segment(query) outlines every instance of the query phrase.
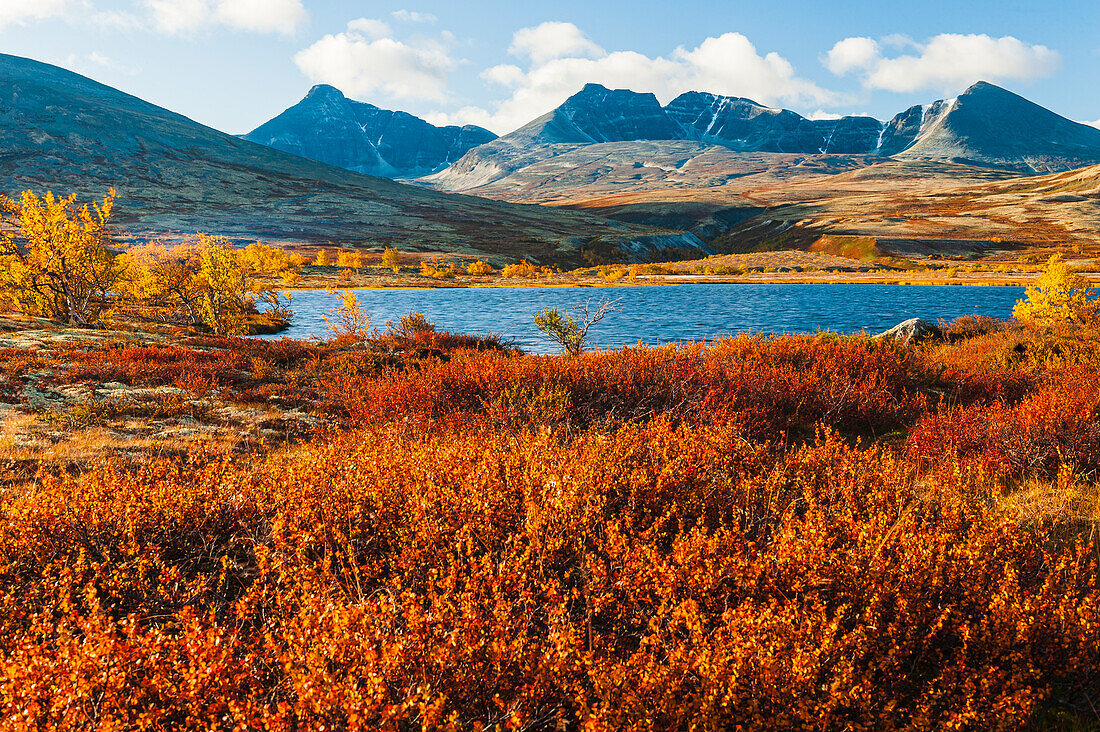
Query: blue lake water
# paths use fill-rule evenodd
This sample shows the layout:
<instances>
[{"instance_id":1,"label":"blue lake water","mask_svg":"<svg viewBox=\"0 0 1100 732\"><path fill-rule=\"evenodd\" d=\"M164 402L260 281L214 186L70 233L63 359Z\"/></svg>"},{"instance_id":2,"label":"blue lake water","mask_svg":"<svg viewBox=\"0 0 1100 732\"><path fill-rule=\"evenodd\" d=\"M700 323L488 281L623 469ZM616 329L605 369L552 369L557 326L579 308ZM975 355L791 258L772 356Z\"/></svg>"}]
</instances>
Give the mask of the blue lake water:
<instances>
[{"instance_id":1,"label":"blue lake water","mask_svg":"<svg viewBox=\"0 0 1100 732\"><path fill-rule=\"evenodd\" d=\"M409 312L422 312L442 330L475 334L498 333L531 352L548 353L557 350L534 328L533 315L542 308L553 307L563 311L586 300L617 299L622 312L613 312L589 331L592 344L605 349L627 345L709 340L719 336L741 333L802 333L826 330L842 333L879 332L914 316L933 321L975 314L1008 319L1015 301L1023 297L1023 287L924 286L856 284L689 284L676 286L532 288L480 288L355 290L361 307L379 328ZM339 297L323 291L294 292L292 328L274 337L307 338L326 335L323 317L340 304Z\"/></svg>"}]
</instances>

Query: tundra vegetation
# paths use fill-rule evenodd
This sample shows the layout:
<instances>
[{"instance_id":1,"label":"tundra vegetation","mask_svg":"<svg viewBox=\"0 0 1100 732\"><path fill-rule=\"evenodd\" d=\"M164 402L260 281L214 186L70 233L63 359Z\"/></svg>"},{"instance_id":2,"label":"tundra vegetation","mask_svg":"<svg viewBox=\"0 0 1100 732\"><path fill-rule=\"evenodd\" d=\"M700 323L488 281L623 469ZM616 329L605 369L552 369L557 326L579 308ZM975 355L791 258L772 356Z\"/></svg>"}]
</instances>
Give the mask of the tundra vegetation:
<instances>
[{"instance_id":1,"label":"tundra vegetation","mask_svg":"<svg viewBox=\"0 0 1100 732\"><path fill-rule=\"evenodd\" d=\"M260 283L260 277L278 278L284 287L297 284L304 258L256 242L241 251L224 238L199 234L187 243L175 245L151 244L122 250L113 243L110 227L116 193L112 190L100 204L77 206L75 197L59 198L48 192L43 198L30 191L24 192L19 201L0 196L0 298L25 314L63 321L75 326L103 325L103 318L126 314L155 322L180 323L221 335L246 333L255 322L257 300L267 303L270 327L292 314L288 305L272 286ZM351 257L340 266L361 266Z\"/></svg>"},{"instance_id":2,"label":"tundra vegetation","mask_svg":"<svg viewBox=\"0 0 1100 732\"><path fill-rule=\"evenodd\" d=\"M376 330L350 297L331 317L326 341L259 341L210 334L163 344L104 339L0 350L0 402L30 411L33 397L63 386L169 388L177 404L277 405L311 415L316 425L286 439L176 450L129 450L66 466L40 460L5 469L0 519L0 729L445 729L588 730L863 729L1089 729L1100 697L1100 598L1096 472L1100 467L1100 331L1095 321L1056 318L1008 323L969 317L946 325L944 339L913 345L859 336L732 337L709 343L548 356L524 355L493 340L442 333L418 313ZM68 416L115 428L118 412L86 405Z\"/></svg>"},{"instance_id":3,"label":"tundra vegetation","mask_svg":"<svg viewBox=\"0 0 1100 732\"><path fill-rule=\"evenodd\" d=\"M563 313L555 308L544 308L534 315L534 321L537 328L549 339L558 345L565 356L577 356L588 347L588 334L592 326L598 323L611 313L621 311L617 301L603 299L597 302L589 300L573 307L574 313Z\"/></svg>"}]
</instances>

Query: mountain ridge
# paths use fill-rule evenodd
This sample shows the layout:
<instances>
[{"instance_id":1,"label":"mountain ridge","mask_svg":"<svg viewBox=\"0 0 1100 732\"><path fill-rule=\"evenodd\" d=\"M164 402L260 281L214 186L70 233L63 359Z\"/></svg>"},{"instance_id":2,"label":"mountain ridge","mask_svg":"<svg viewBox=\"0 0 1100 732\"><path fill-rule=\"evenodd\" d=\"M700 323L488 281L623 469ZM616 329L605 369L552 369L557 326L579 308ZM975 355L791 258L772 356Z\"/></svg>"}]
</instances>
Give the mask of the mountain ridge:
<instances>
[{"instance_id":1,"label":"mountain ridge","mask_svg":"<svg viewBox=\"0 0 1100 732\"><path fill-rule=\"evenodd\" d=\"M474 125L437 127L407 112L386 110L370 104L349 99L336 88L326 84L314 85L302 100L242 137L247 140L331 165L366 174L395 178L416 177L435 172L454 162L472 148L495 139L495 134Z\"/></svg>"},{"instance_id":2,"label":"mountain ridge","mask_svg":"<svg viewBox=\"0 0 1100 732\"><path fill-rule=\"evenodd\" d=\"M119 191L116 222L133 238L152 238L203 231L243 239L306 242L397 243L400 247L436 251L448 247L511 260L524 255L545 262L581 262L584 248L597 246L643 256L650 249L703 246L695 237L647 227L625 226L595 216L439 192L340 169L225 134L133 96L61 68L25 58L0 54L0 192L14 195L25 189L73 193L83 200L96 200L113 186Z\"/></svg>"},{"instance_id":3,"label":"mountain ridge","mask_svg":"<svg viewBox=\"0 0 1100 732\"><path fill-rule=\"evenodd\" d=\"M862 155L990 166L1037 174L1070 169L1100 162L1100 130L1067 119L999 87L980 80L954 99L913 106L884 123L871 117L849 116L834 120L810 120L789 110L766 107L748 99L698 92L685 92L660 109L676 128L672 133L653 120L652 96L626 90L609 90L591 83L554 111L497 140L475 148L445 170L423 179L424 183L441 190L472 191L501 180L527 167L575 150L577 145L640 141L636 134L612 137L603 132L598 139L583 127L555 137L553 122L563 111L589 106L583 114L569 113L572 120L598 118L599 109L591 105L614 94L618 128L632 128L638 123L622 113L624 108L648 119L647 128L664 131L645 139L690 141L718 145L740 153L772 153L818 155Z\"/></svg>"}]
</instances>

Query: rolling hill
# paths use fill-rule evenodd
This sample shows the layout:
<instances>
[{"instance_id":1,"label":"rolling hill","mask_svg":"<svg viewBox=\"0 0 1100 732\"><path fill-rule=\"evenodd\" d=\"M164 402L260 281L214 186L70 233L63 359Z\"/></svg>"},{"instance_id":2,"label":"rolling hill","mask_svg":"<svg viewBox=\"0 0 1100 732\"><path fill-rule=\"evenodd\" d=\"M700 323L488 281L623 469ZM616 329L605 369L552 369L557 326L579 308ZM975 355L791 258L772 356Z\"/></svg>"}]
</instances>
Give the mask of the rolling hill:
<instances>
[{"instance_id":1,"label":"rolling hill","mask_svg":"<svg viewBox=\"0 0 1100 732\"><path fill-rule=\"evenodd\" d=\"M100 197L112 186L119 190L118 223L134 238L150 238L202 231L243 239L308 242L387 242L405 249L464 251L509 259L526 256L545 262L577 262L588 248L626 251L630 257L644 258L657 249L701 246L695 237L548 207L521 205L442 193L343 170L234 137L61 68L19 57L0 54L0 191L12 195L26 188L76 194L86 200Z\"/></svg>"}]
</instances>

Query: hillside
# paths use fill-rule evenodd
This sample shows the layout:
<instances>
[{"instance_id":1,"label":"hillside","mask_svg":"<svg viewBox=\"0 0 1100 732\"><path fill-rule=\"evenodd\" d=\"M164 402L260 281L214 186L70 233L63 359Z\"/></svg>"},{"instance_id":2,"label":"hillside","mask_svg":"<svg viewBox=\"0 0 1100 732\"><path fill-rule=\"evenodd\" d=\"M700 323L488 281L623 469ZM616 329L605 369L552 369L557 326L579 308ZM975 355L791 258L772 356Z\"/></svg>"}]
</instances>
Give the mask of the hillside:
<instances>
[{"instance_id":1,"label":"hillside","mask_svg":"<svg viewBox=\"0 0 1100 732\"><path fill-rule=\"evenodd\" d=\"M941 160L975 163L1040 173L1061 171L1100 162L1100 129L1069 120L1004 89L985 82L977 82L956 99L937 103L927 110L913 140L896 154L901 159ZM909 118L916 117L915 108L903 113Z\"/></svg>"},{"instance_id":2,"label":"hillside","mask_svg":"<svg viewBox=\"0 0 1100 732\"><path fill-rule=\"evenodd\" d=\"M140 238L204 231L244 239L313 242L389 242L405 248L458 250L514 259L524 255L546 262L579 262L585 248L626 249L641 258L658 248L698 246L694 237L614 222L573 212L450 195L346 171L224 134L172 112L60 68L22 58L0 54L0 173L3 193L14 194L26 188L97 198L113 185L119 191L118 222L130 235Z\"/></svg>"},{"instance_id":3,"label":"hillside","mask_svg":"<svg viewBox=\"0 0 1100 732\"><path fill-rule=\"evenodd\" d=\"M482 128L471 125L438 127L405 112L385 110L372 105L347 99L339 90L327 85L313 87L302 101L243 137L247 140L356 172L395 178L423 176L440 170L458 159L472 148L496 139L496 135Z\"/></svg>"}]
</instances>

